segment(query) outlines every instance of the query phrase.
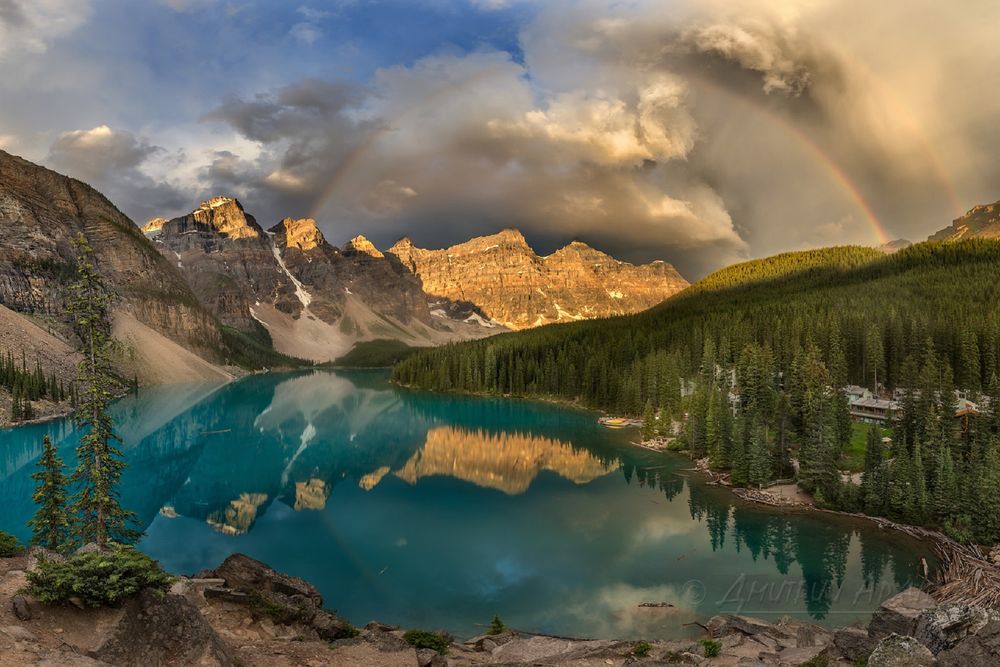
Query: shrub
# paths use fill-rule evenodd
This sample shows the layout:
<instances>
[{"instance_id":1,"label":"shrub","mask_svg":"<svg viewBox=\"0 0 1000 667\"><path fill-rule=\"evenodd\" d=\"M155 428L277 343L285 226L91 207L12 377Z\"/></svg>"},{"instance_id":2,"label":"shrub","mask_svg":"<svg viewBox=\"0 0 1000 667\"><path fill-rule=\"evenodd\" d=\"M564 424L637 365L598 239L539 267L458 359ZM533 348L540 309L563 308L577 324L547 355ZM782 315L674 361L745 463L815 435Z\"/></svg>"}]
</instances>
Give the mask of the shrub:
<instances>
[{"instance_id":1,"label":"shrub","mask_svg":"<svg viewBox=\"0 0 1000 667\"><path fill-rule=\"evenodd\" d=\"M632 653L635 657L642 658L647 657L650 653L652 646L649 642L645 641L639 641L633 648Z\"/></svg>"},{"instance_id":2,"label":"shrub","mask_svg":"<svg viewBox=\"0 0 1000 667\"><path fill-rule=\"evenodd\" d=\"M800 663L799 667L828 667L829 663L829 658L825 655L818 655L805 662Z\"/></svg>"},{"instance_id":3,"label":"shrub","mask_svg":"<svg viewBox=\"0 0 1000 667\"><path fill-rule=\"evenodd\" d=\"M498 635L506 631L506 627L504 623L497 614L495 615L492 621L487 633L491 635Z\"/></svg>"},{"instance_id":4,"label":"shrub","mask_svg":"<svg viewBox=\"0 0 1000 667\"><path fill-rule=\"evenodd\" d=\"M114 545L110 552L94 552L75 555L63 561L51 560L42 561L37 570L28 574L27 593L39 601L47 604L64 602L75 596L91 607L111 606L116 605L145 588L150 588L163 591L169 588L173 578L161 569L157 562L130 546Z\"/></svg>"},{"instance_id":5,"label":"shrub","mask_svg":"<svg viewBox=\"0 0 1000 667\"><path fill-rule=\"evenodd\" d=\"M0 557L12 557L20 554L23 550L16 537L0 530Z\"/></svg>"},{"instance_id":6,"label":"shrub","mask_svg":"<svg viewBox=\"0 0 1000 667\"><path fill-rule=\"evenodd\" d=\"M403 637L406 642L417 649L425 648L434 650L443 655L448 651L449 643L447 639L435 633L424 630L413 629L406 632Z\"/></svg>"},{"instance_id":7,"label":"shrub","mask_svg":"<svg viewBox=\"0 0 1000 667\"><path fill-rule=\"evenodd\" d=\"M710 658L719 656L721 652L721 644L717 641L709 639L706 639L701 641L704 651L704 656Z\"/></svg>"}]
</instances>

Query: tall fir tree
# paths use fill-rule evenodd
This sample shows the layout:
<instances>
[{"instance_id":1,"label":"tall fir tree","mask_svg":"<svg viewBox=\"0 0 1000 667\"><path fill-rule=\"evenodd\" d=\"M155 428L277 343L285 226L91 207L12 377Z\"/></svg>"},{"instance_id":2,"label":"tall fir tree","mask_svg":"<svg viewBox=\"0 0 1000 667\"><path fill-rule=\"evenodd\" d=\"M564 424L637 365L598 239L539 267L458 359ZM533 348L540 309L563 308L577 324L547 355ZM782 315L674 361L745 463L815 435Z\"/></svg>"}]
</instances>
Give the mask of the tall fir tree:
<instances>
[{"instance_id":1,"label":"tall fir tree","mask_svg":"<svg viewBox=\"0 0 1000 667\"><path fill-rule=\"evenodd\" d=\"M67 496L66 481L63 462L49 436L45 435L43 439L43 453L38 462L38 470L32 474L32 479L36 481L36 488L32 499L38 507L35 516L28 522L33 532L32 543L57 552L69 543L70 523L66 507Z\"/></svg>"},{"instance_id":2,"label":"tall fir tree","mask_svg":"<svg viewBox=\"0 0 1000 667\"><path fill-rule=\"evenodd\" d=\"M77 488L70 511L75 523L73 536L82 543L95 542L99 549L104 549L109 541L130 542L138 538L139 533L130 527L135 515L120 505L118 486L125 465L121 453L115 445L118 440L108 408L119 384L111 362L112 345L110 319L111 296L94 264L92 247L82 234L73 242L77 252L77 278L71 287L69 310L73 317L74 328L81 342L82 359L78 366L77 381L81 388L75 419L83 432L76 450L77 466L70 480Z\"/></svg>"}]
</instances>

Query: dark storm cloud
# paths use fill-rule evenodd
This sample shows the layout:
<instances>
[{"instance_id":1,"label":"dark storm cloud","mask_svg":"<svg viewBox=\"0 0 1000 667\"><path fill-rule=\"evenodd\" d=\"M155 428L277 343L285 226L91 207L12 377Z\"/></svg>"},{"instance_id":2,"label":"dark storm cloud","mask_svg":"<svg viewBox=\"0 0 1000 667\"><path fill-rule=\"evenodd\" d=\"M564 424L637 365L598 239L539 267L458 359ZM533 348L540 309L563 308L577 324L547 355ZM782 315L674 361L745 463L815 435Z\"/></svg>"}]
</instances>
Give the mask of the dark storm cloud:
<instances>
[{"instance_id":1,"label":"dark storm cloud","mask_svg":"<svg viewBox=\"0 0 1000 667\"><path fill-rule=\"evenodd\" d=\"M10 28L22 28L27 22L27 18L18 0L0 0L0 24Z\"/></svg>"},{"instance_id":2,"label":"dark storm cloud","mask_svg":"<svg viewBox=\"0 0 1000 667\"><path fill-rule=\"evenodd\" d=\"M186 204L187 196L177 188L167 183L155 180L141 171L140 167L153 157L166 153L164 149L126 131L113 130L105 125L94 128L64 133L53 142L46 162L55 169L86 182L101 191L114 201L129 202L129 214L136 217L139 224L163 211L173 210Z\"/></svg>"}]
</instances>

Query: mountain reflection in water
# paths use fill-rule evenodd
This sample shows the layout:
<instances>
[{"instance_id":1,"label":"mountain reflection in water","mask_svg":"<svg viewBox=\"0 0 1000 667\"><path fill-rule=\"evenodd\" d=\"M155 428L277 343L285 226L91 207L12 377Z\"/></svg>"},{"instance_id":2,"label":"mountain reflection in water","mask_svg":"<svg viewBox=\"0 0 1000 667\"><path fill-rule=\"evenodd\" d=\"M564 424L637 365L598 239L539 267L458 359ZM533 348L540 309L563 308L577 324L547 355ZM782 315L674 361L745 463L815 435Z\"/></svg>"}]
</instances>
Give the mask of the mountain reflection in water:
<instances>
[{"instance_id":1,"label":"mountain reflection in water","mask_svg":"<svg viewBox=\"0 0 1000 667\"><path fill-rule=\"evenodd\" d=\"M147 535L139 545L174 572L189 573L213 566L237 550L316 583L332 605L359 624L374 618L410 626L445 627L465 635L497 613L516 627L573 635L667 637L681 633L683 624L726 610L760 615L790 613L837 625L864 618L883 599L910 583L925 550L865 524L815 516L780 513L736 502L727 491L705 485L684 458L630 447L631 432L600 429L591 413L539 403L404 391L388 386L383 372L315 372L250 377L224 386L154 387L116 403L114 410L129 465L122 480L122 503L136 512ZM77 437L69 421L60 421L0 432L0 528L28 538L33 471L44 434L50 434L65 459L72 459ZM641 602L667 602L674 607L639 608Z\"/></svg>"}]
</instances>

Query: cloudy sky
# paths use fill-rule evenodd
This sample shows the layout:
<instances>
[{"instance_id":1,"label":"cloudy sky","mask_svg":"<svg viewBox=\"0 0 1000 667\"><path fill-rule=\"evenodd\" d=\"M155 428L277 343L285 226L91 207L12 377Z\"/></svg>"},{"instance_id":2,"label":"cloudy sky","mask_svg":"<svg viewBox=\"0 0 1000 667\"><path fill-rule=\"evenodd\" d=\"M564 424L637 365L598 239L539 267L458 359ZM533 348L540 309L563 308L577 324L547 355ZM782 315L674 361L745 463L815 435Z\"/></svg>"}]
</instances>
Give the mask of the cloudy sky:
<instances>
[{"instance_id":1,"label":"cloudy sky","mask_svg":"<svg viewBox=\"0 0 1000 667\"><path fill-rule=\"evenodd\" d=\"M975 204L1000 200L1000 3L990 0L944 3L937 0L548 0L0 0L0 147L93 184L140 224L150 217L181 215L212 194L236 195L265 227L285 216L314 216L334 244L362 232L384 247L405 233L419 245L436 247L516 225L542 253L577 237L629 260L667 259L692 278L739 259L834 243L875 244L889 238L923 239Z\"/></svg>"}]
</instances>

